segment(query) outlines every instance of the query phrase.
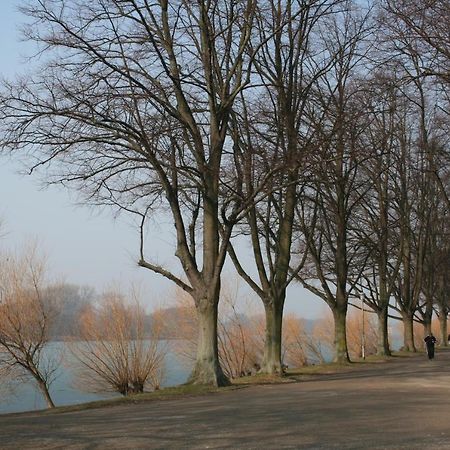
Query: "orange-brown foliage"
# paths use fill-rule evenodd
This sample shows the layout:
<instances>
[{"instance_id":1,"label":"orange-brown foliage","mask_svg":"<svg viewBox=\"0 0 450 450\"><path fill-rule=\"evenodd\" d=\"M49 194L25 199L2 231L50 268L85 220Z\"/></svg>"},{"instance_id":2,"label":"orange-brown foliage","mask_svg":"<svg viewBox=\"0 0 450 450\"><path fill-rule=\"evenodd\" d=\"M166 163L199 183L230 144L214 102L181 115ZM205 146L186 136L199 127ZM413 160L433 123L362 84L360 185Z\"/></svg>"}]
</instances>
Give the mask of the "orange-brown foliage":
<instances>
[{"instance_id":1,"label":"orange-brown foliage","mask_svg":"<svg viewBox=\"0 0 450 450\"><path fill-rule=\"evenodd\" d=\"M98 305L85 308L79 320L79 334L81 342L71 342L71 350L79 364L78 371L81 386L88 390L101 391L111 390L126 395L132 393L143 392L145 388L157 389L160 385L164 366L164 359L167 349L159 343L160 328L158 323L154 324L151 330L146 330L144 324L145 312L135 295L131 302L126 300L118 290L104 293Z\"/></svg>"},{"instance_id":2,"label":"orange-brown foliage","mask_svg":"<svg viewBox=\"0 0 450 450\"><path fill-rule=\"evenodd\" d=\"M33 381L41 391L49 407L54 407L49 391L49 387L54 379L56 371L61 362L61 356L57 353L44 357L43 352L50 340L51 334L51 328L58 314L57 304L43 295L45 278L45 259L38 254L36 245L29 245L19 255L3 254L0 260L0 377L5 378L19 379L23 382Z\"/></svg>"},{"instance_id":3,"label":"orange-brown foliage","mask_svg":"<svg viewBox=\"0 0 450 450\"><path fill-rule=\"evenodd\" d=\"M255 302L248 300L239 299L238 288L224 282L222 288L218 322L218 339L219 357L222 368L226 375L231 379L255 372L255 367L262 357L264 337L264 319L261 315L255 314ZM192 299L185 293L179 290L176 293L176 311L173 322L166 325L175 339L172 343L172 348L182 359L187 364L191 366L196 354L197 336L197 318Z\"/></svg>"},{"instance_id":4,"label":"orange-brown foliage","mask_svg":"<svg viewBox=\"0 0 450 450\"><path fill-rule=\"evenodd\" d=\"M360 310L353 308L349 310L347 318L347 335L348 349L350 358L362 357L363 337L364 339L364 350L365 356L376 354L377 348L377 316L369 311L365 310L364 313ZM364 325L363 322L363 315L364 317Z\"/></svg>"}]
</instances>

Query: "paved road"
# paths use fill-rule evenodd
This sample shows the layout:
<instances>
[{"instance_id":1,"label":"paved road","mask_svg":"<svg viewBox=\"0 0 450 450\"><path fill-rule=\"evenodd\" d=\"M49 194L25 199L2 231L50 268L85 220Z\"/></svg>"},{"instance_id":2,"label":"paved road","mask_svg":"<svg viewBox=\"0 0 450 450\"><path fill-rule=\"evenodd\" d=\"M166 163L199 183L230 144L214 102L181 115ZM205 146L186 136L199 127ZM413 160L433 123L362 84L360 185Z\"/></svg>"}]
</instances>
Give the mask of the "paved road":
<instances>
[{"instance_id":1,"label":"paved road","mask_svg":"<svg viewBox=\"0 0 450 450\"><path fill-rule=\"evenodd\" d=\"M351 373L320 376L311 381L289 384L258 386L199 397L116 406L108 408L56 414L29 413L18 415L0 416L0 449L204 449L290 449L450 449L450 351L438 351L435 361L428 361L423 354L412 357L399 357L385 363L372 364Z\"/></svg>"}]
</instances>

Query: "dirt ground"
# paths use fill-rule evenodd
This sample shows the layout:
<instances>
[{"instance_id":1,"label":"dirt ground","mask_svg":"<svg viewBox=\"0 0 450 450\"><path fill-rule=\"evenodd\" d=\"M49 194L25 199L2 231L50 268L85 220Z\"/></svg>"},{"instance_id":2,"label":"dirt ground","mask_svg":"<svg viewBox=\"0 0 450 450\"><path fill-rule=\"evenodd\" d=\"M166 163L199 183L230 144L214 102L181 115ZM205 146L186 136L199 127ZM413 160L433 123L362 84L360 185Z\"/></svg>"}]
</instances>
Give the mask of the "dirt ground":
<instances>
[{"instance_id":1,"label":"dirt ground","mask_svg":"<svg viewBox=\"0 0 450 450\"><path fill-rule=\"evenodd\" d=\"M434 361L428 361L423 353L410 357L397 357L389 361L363 365L355 371L331 375L317 375L312 380L289 384L254 386L226 392L195 397L121 405L112 407L54 414L32 413L0 416L0 449L224 449L450 449L450 350L438 350Z\"/></svg>"}]
</instances>

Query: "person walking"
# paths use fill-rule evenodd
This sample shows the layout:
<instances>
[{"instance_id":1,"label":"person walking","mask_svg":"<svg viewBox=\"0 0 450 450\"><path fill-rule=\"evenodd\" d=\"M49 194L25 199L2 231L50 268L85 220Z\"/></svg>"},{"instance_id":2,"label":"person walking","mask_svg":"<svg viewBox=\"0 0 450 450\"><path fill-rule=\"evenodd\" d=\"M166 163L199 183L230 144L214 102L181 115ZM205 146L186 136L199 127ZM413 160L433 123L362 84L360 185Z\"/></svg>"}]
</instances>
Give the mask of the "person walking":
<instances>
[{"instance_id":1,"label":"person walking","mask_svg":"<svg viewBox=\"0 0 450 450\"><path fill-rule=\"evenodd\" d=\"M430 360L434 358L435 347L436 339L432 333L431 333L425 337L424 340L424 341L426 345L427 353L428 357Z\"/></svg>"}]
</instances>

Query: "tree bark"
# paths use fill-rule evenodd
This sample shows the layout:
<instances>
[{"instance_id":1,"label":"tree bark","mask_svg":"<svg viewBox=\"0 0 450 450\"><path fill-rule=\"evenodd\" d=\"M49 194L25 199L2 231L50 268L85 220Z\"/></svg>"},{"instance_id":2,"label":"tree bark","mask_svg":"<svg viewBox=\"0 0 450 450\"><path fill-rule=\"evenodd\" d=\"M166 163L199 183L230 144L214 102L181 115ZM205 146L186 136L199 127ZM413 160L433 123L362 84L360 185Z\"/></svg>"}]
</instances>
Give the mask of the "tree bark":
<instances>
[{"instance_id":1,"label":"tree bark","mask_svg":"<svg viewBox=\"0 0 450 450\"><path fill-rule=\"evenodd\" d=\"M265 342L263 361L262 362L260 371L263 373L272 374L282 374L281 352L282 340L282 323L284 300L283 302L273 300L265 303L264 302L266 323Z\"/></svg>"},{"instance_id":2,"label":"tree bark","mask_svg":"<svg viewBox=\"0 0 450 450\"><path fill-rule=\"evenodd\" d=\"M198 325L199 327L198 332L197 355L195 364L190 377L189 382L193 384L201 384L218 386L225 386L231 384L223 372L219 364L218 351L217 328L218 301L212 302L209 300L204 300L197 308Z\"/></svg>"},{"instance_id":3,"label":"tree bark","mask_svg":"<svg viewBox=\"0 0 450 450\"><path fill-rule=\"evenodd\" d=\"M403 349L407 351L413 352L417 352L414 341L413 322L413 317L411 313L407 314L403 314L402 319L403 324L404 328L404 344Z\"/></svg>"},{"instance_id":4,"label":"tree bark","mask_svg":"<svg viewBox=\"0 0 450 450\"><path fill-rule=\"evenodd\" d=\"M333 311L335 330L335 338L334 342L335 348L335 355L334 362L341 363L346 363L350 362L350 359L348 353L346 331L346 319L347 309L341 308L335 308Z\"/></svg>"},{"instance_id":5,"label":"tree bark","mask_svg":"<svg viewBox=\"0 0 450 450\"><path fill-rule=\"evenodd\" d=\"M424 327L424 337L431 334L432 330L431 326L432 326L433 304L433 299L432 295L428 295L427 294L425 311L423 319L424 321L423 325Z\"/></svg>"},{"instance_id":6,"label":"tree bark","mask_svg":"<svg viewBox=\"0 0 450 450\"><path fill-rule=\"evenodd\" d=\"M432 331L431 326L431 319L425 316L423 324L424 332L424 336L430 335Z\"/></svg>"},{"instance_id":7,"label":"tree bark","mask_svg":"<svg viewBox=\"0 0 450 450\"><path fill-rule=\"evenodd\" d=\"M377 355L384 356L391 356L389 341L388 318L389 303L390 295L388 287L388 269L387 271L388 261L387 238L388 226L386 202L387 194L384 192L380 216L380 227L383 231L380 243L380 256L378 261L379 267L379 309L377 309L378 325Z\"/></svg>"},{"instance_id":8,"label":"tree bark","mask_svg":"<svg viewBox=\"0 0 450 450\"><path fill-rule=\"evenodd\" d=\"M46 402L48 408L55 408L55 405L50 395L47 385L43 380L39 379L36 379L38 387L42 394Z\"/></svg>"},{"instance_id":9,"label":"tree bark","mask_svg":"<svg viewBox=\"0 0 450 450\"><path fill-rule=\"evenodd\" d=\"M448 334L447 317L447 313L446 308L441 307L440 310L439 318L440 330L440 345L444 347L448 347Z\"/></svg>"},{"instance_id":10,"label":"tree bark","mask_svg":"<svg viewBox=\"0 0 450 450\"><path fill-rule=\"evenodd\" d=\"M378 324L378 332L377 351L377 355L384 356L391 356L390 346L389 345L388 322L388 312L387 308L383 308L377 312Z\"/></svg>"}]
</instances>

